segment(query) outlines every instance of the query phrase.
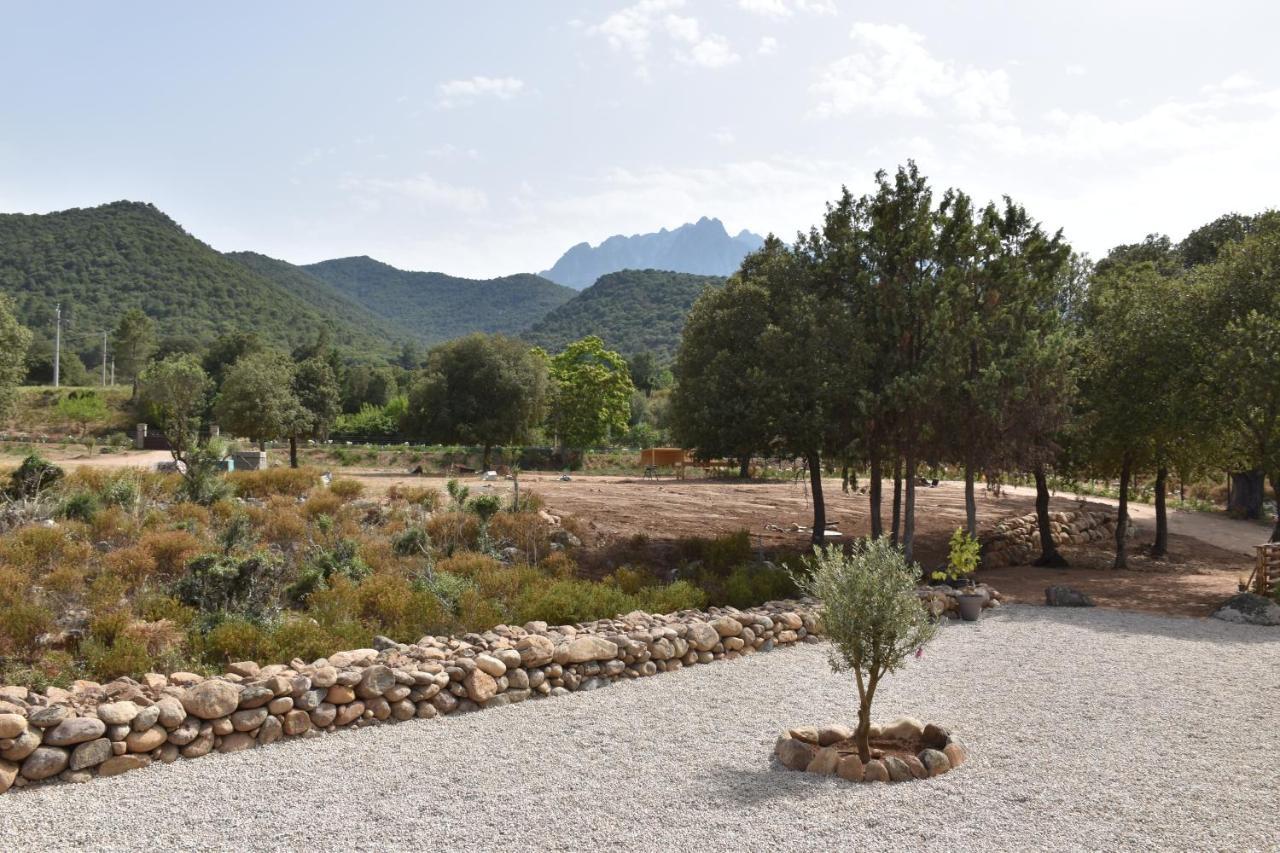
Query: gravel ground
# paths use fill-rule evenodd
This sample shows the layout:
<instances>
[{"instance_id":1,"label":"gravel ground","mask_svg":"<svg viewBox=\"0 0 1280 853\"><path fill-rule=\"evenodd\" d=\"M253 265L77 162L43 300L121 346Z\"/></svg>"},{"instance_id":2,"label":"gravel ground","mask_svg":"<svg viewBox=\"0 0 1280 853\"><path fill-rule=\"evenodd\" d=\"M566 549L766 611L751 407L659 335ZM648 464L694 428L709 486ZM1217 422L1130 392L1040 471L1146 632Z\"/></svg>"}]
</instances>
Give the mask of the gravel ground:
<instances>
[{"instance_id":1,"label":"gravel ground","mask_svg":"<svg viewBox=\"0 0 1280 853\"><path fill-rule=\"evenodd\" d=\"M335 850L508 849L747 850L914 849L1280 849L1280 631L1113 611L1010 607L976 625L950 625L924 656L880 688L877 719L907 714L952 726L968 742L974 757L961 769L938 779L894 786L859 785L780 770L769 761L774 738L781 727L854 718L853 685L828 671L823 646L806 646L691 669L552 701L533 702L461 717L378 727L164 766L85 784L47 786L0 797L0 838L4 849Z\"/></svg>"}]
</instances>

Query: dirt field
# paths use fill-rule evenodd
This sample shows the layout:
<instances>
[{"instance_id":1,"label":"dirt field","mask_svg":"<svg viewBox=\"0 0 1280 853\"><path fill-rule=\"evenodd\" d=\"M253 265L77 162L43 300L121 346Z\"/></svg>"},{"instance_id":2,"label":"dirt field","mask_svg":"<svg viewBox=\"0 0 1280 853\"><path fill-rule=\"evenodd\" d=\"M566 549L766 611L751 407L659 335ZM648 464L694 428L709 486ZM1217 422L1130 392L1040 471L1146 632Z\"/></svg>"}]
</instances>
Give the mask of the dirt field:
<instances>
[{"instance_id":1,"label":"dirt field","mask_svg":"<svg viewBox=\"0 0 1280 853\"><path fill-rule=\"evenodd\" d=\"M812 523L808 484L776 481L658 480L600 476L577 476L565 483L555 474L525 473L520 486L541 495L551 513L576 516L595 539L586 544L603 548L641 534L654 542L697 536L705 537L747 530L756 544L766 551L806 549L808 536L791 528ZM1067 549L1072 568L1063 570L1015 567L981 571L980 576L1015 602L1042 602L1045 586L1062 582L1090 593L1101 606L1183 615L1204 615L1237 589L1237 580L1251 570L1253 546L1266 540L1267 526L1204 513L1179 512L1171 513L1171 560L1156 562L1141 553L1153 535L1153 508L1133 503L1130 510L1138 533L1131 544L1130 571L1111 571L1111 551L1104 542L1099 547ZM916 558L929 567L945 560L947 537L964 521L963 492L959 483L944 482L935 488L918 488ZM842 493L838 479L825 481L828 518L848 537L869 533L867 496ZM1034 511L1032 491L1015 488L996 498L978 490L979 520L984 527L1002 518ZM394 484L444 485L443 479L364 469L341 469L341 475L361 479L372 494L382 494ZM136 465L148 468L167 453L130 453L59 459L60 464L104 466ZM1082 506L1114 512L1113 501L1057 496L1051 508L1065 510ZM468 481L473 493L509 494L513 485L508 480L486 483L473 478Z\"/></svg>"}]
</instances>

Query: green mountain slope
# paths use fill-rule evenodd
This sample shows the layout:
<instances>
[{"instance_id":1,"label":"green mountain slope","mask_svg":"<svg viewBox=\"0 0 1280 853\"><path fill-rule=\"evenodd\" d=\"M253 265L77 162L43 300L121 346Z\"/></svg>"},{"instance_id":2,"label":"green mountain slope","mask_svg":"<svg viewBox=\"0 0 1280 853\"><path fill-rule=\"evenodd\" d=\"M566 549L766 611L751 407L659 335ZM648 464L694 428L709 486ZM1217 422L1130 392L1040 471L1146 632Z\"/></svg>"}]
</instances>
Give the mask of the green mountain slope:
<instances>
[{"instance_id":1,"label":"green mountain slope","mask_svg":"<svg viewBox=\"0 0 1280 853\"><path fill-rule=\"evenodd\" d=\"M303 267L305 271L330 283L338 292L409 333L425 344L434 344L476 331L517 334L529 328L549 312L575 296L575 291L532 274L522 274L487 280L464 279L434 272L405 271L364 256L325 261Z\"/></svg>"},{"instance_id":2,"label":"green mountain slope","mask_svg":"<svg viewBox=\"0 0 1280 853\"><path fill-rule=\"evenodd\" d=\"M380 352L391 349L384 328L371 328L322 300L314 305L311 297L270 279L241 262L225 256L196 239L151 204L122 201L96 207L40 215L0 214L0 290L14 296L21 322L46 334L52 332L54 304L61 302L66 323L65 341L70 349L89 349L104 329L112 329L127 310L138 307L158 321L159 336L184 335L206 340L234 331L255 331L267 340L289 347L314 340L325 326L340 345L353 351Z\"/></svg>"},{"instance_id":3,"label":"green mountain slope","mask_svg":"<svg viewBox=\"0 0 1280 853\"><path fill-rule=\"evenodd\" d=\"M705 288L723 285L725 278L654 270L625 270L603 276L570 301L555 309L522 337L555 353L571 342L591 334L600 336L610 348L629 355L647 350L665 358L674 356L688 311Z\"/></svg>"}]
</instances>

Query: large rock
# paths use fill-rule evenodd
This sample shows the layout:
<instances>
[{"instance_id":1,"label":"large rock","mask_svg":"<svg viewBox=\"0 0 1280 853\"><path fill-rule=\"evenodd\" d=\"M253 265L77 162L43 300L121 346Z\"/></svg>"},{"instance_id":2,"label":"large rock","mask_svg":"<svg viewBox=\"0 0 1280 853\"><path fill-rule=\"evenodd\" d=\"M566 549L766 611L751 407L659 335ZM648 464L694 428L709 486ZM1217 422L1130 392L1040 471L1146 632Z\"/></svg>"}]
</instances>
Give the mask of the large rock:
<instances>
[{"instance_id":1,"label":"large rock","mask_svg":"<svg viewBox=\"0 0 1280 853\"><path fill-rule=\"evenodd\" d=\"M4 739L15 738L27 731L28 727L27 719L22 715L10 713L0 714L0 739Z\"/></svg>"},{"instance_id":2,"label":"large rock","mask_svg":"<svg viewBox=\"0 0 1280 853\"><path fill-rule=\"evenodd\" d=\"M689 622L686 638L691 645L698 651L710 651L720 640L720 635L717 630L705 622L699 621Z\"/></svg>"},{"instance_id":3,"label":"large rock","mask_svg":"<svg viewBox=\"0 0 1280 853\"><path fill-rule=\"evenodd\" d=\"M146 756L138 754L127 754L110 758L99 766L98 772L101 777L108 777L118 775L147 766L149 760Z\"/></svg>"},{"instance_id":4,"label":"large rock","mask_svg":"<svg viewBox=\"0 0 1280 853\"><path fill-rule=\"evenodd\" d=\"M722 616L713 620L710 624L713 629L715 629L720 637L726 637L739 636L742 632L742 624L732 617L728 616Z\"/></svg>"},{"instance_id":5,"label":"large rock","mask_svg":"<svg viewBox=\"0 0 1280 853\"><path fill-rule=\"evenodd\" d=\"M56 727L46 730L43 739L43 744L47 746L70 746L102 737L106 730L106 725L99 719L88 717L78 717L65 720Z\"/></svg>"},{"instance_id":6,"label":"large rock","mask_svg":"<svg viewBox=\"0 0 1280 853\"><path fill-rule=\"evenodd\" d=\"M506 664L496 657L488 654L480 654L475 657L476 666L492 677L498 678L504 675L507 670Z\"/></svg>"},{"instance_id":7,"label":"large rock","mask_svg":"<svg viewBox=\"0 0 1280 853\"><path fill-rule=\"evenodd\" d=\"M391 669L383 665L375 665L365 669L360 681L356 687L356 695L363 699L369 699L380 696L395 685L395 676Z\"/></svg>"},{"instance_id":8,"label":"large rock","mask_svg":"<svg viewBox=\"0 0 1280 853\"><path fill-rule=\"evenodd\" d=\"M8 761L0 760L0 794L5 793L12 785L18 776L19 770L18 765Z\"/></svg>"},{"instance_id":9,"label":"large rock","mask_svg":"<svg viewBox=\"0 0 1280 853\"><path fill-rule=\"evenodd\" d=\"M40 746L22 763L21 773L25 778L35 781L47 779L65 770L69 762L69 753L64 749L48 746Z\"/></svg>"},{"instance_id":10,"label":"large rock","mask_svg":"<svg viewBox=\"0 0 1280 853\"><path fill-rule=\"evenodd\" d=\"M1093 601L1089 595L1067 586L1059 585L1046 587L1045 592L1046 605L1052 607L1091 607L1095 606Z\"/></svg>"},{"instance_id":11,"label":"large rock","mask_svg":"<svg viewBox=\"0 0 1280 853\"><path fill-rule=\"evenodd\" d=\"M28 757L41 743L41 736L39 731L27 729L12 740L12 745L8 748L0 751L0 758L18 763Z\"/></svg>"},{"instance_id":12,"label":"large rock","mask_svg":"<svg viewBox=\"0 0 1280 853\"><path fill-rule=\"evenodd\" d=\"M1280 605L1272 600L1254 593L1246 592L1235 595L1228 599L1211 614L1213 618L1234 623L1267 626L1280 626Z\"/></svg>"},{"instance_id":13,"label":"large rock","mask_svg":"<svg viewBox=\"0 0 1280 853\"><path fill-rule=\"evenodd\" d=\"M226 716L236 710L240 700L240 689L238 685L226 681L211 679L200 683L186 690L180 700L188 713L200 719L211 720Z\"/></svg>"},{"instance_id":14,"label":"large rock","mask_svg":"<svg viewBox=\"0 0 1280 853\"><path fill-rule=\"evenodd\" d=\"M791 737L780 737L775 746L775 753L780 763L789 769L802 771L807 769L817 753L817 748L813 745Z\"/></svg>"},{"instance_id":15,"label":"large rock","mask_svg":"<svg viewBox=\"0 0 1280 853\"><path fill-rule=\"evenodd\" d=\"M99 705L97 709L97 716L108 725L128 725L137 717L141 709L133 701L120 701Z\"/></svg>"},{"instance_id":16,"label":"large rock","mask_svg":"<svg viewBox=\"0 0 1280 853\"><path fill-rule=\"evenodd\" d=\"M76 746L71 755L69 765L71 770L76 771L99 765L112 756L112 748L111 741L106 738L100 738L95 740L82 743Z\"/></svg>"},{"instance_id":17,"label":"large rock","mask_svg":"<svg viewBox=\"0 0 1280 853\"><path fill-rule=\"evenodd\" d=\"M556 649L555 660L562 665L615 659L618 649L616 644L599 636L587 635L578 637L570 642Z\"/></svg>"},{"instance_id":18,"label":"large rock","mask_svg":"<svg viewBox=\"0 0 1280 853\"><path fill-rule=\"evenodd\" d=\"M468 696L473 702L481 703L493 698L498 693L498 685L494 678L482 669L477 668L466 676L463 683L467 691Z\"/></svg>"},{"instance_id":19,"label":"large rock","mask_svg":"<svg viewBox=\"0 0 1280 853\"><path fill-rule=\"evenodd\" d=\"M167 732L163 727L156 726L143 731L132 731L126 738L127 752L136 753L147 753L163 745L167 738Z\"/></svg>"}]
</instances>

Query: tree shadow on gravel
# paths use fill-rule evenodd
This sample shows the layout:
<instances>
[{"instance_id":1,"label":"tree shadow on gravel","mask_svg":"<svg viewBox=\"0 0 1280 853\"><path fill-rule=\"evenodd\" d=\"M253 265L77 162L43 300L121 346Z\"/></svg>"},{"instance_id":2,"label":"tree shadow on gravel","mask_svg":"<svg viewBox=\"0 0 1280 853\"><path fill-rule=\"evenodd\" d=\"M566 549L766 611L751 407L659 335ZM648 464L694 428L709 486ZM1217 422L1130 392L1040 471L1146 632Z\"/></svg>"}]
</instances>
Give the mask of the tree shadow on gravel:
<instances>
[{"instance_id":1,"label":"tree shadow on gravel","mask_svg":"<svg viewBox=\"0 0 1280 853\"><path fill-rule=\"evenodd\" d=\"M1220 620L1207 618L1167 616L1143 612L1096 607L1092 608L1056 608L1032 605L1014 605L1003 608L996 614L987 611L982 618L1025 624L1059 624L1082 628L1099 633L1129 636L1142 635L1234 646L1243 645L1280 648L1280 628L1228 623Z\"/></svg>"},{"instance_id":2,"label":"tree shadow on gravel","mask_svg":"<svg viewBox=\"0 0 1280 853\"><path fill-rule=\"evenodd\" d=\"M768 769L745 769L741 767L723 764L709 769L706 774L718 789L711 795L715 798L729 800L747 806L764 804L781 799L811 795L833 783L832 778L788 770L771 757Z\"/></svg>"}]
</instances>

